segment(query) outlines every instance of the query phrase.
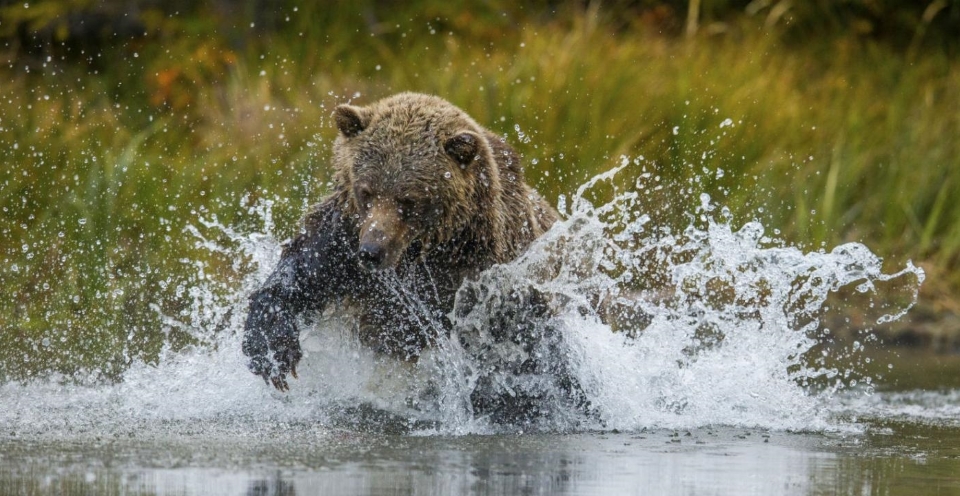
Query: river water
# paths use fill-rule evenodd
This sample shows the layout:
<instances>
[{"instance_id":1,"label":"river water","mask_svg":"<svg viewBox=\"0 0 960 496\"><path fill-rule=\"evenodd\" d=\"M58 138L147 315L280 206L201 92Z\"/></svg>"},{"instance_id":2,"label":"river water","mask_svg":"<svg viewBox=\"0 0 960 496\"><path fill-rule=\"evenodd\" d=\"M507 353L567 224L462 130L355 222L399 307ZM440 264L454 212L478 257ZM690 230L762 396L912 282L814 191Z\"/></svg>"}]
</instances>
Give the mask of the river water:
<instances>
[{"instance_id":1,"label":"river water","mask_svg":"<svg viewBox=\"0 0 960 496\"><path fill-rule=\"evenodd\" d=\"M204 218L186 233L202 246L233 259L250 259L255 268L241 284L228 288L205 272L190 284L195 306L166 321L193 334L195 346L165 350L157 363L134 363L118 381L106 381L94 372L71 377L42 376L26 382L0 384L0 494L635 494L960 494L960 369L957 358L887 351L865 334L843 341L822 323L834 306L861 305L877 324L895 320L908 310L925 275L911 263L891 270L863 244L849 243L830 249L806 250L783 243L756 221L740 223L705 193L695 197L685 229L670 229L645 202L660 188L641 160L624 159L619 167L589 182L559 206L564 218L519 260L487 271L462 289L451 325L417 364L397 363L361 346L351 331L353 323L334 312L302 323L305 357L289 393L278 393L247 372L240 347L246 295L266 276L277 261L279 243L273 238L268 205L262 204L263 230L243 233ZM489 363L508 364L524 351L494 339L487 325L499 307L533 287L552 306L541 323L562 339L548 353L581 387L592 408L587 412L559 402L543 406L553 413L528 425L501 425L473 413L469 396L483 373L506 391L532 391L553 402L547 373L514 376ZM634 185L618 190L617 177L626 168L633 168ZM588 202L606 187L611 201ZM445 325L424 314L425 324L437 329ZM482 361L466 348L488 350ZM395 277L398 295L406 290Z\"/></svg>"},{"instance_id":2,"label":"river water","mask_svg":"<svg viewBox=\"0 0 960 496\"><path fill-rule=\"evenodd\" d=\"M91 432L47 439L21 438L8 431L0 441L0 494L187 494L192 495L403 494L960 494L960 426L957 422L958 392L943 397L921 398L896 420L872 419L859 424L861 432L796 432L722 426L687 429L642 429L630 432L442 436L384 434L318 426L308 423L246 424L243 419L223 420L214 428L201 423L172 422L152 432L131 424L129 432L100 435ZM930 417L935 407L923 401L953 403L949 418ZM874 401L899 401L881 393Z\"/></svg>"}]
</instances>

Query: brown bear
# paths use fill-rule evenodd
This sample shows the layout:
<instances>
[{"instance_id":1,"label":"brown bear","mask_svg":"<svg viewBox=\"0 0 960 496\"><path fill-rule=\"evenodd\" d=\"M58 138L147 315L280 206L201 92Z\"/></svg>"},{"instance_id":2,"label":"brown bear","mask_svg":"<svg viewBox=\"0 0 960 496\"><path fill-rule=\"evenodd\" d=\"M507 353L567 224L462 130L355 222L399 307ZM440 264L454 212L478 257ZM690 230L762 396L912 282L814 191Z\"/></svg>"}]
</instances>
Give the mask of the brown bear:
<instances>
[{"instance_id":1,"label":"brown bear","mask_svg":"<svg viewBox=\"0 0 960 496\"><path fill-rule=\"evenodd\" d=\"M305 311L322 311L332 304L357 316L360 342L397 359L416 361L423 349L451 327L448 318L457 291L465 279L473 277L493 265L512 261L557 220L557 212L524 181L523 168L514 150L500 137L481 126L460 109L439 97L405 92L363 107L340 105L333 113L339 133L333 147L334 191L306 214L302 232L285 246L277 268L260 289L251 296L242 350L250 358L249 369L281 390L288 390L287 374L295 376L301 355L296 318Z\"/></svg>"}]
</instances>

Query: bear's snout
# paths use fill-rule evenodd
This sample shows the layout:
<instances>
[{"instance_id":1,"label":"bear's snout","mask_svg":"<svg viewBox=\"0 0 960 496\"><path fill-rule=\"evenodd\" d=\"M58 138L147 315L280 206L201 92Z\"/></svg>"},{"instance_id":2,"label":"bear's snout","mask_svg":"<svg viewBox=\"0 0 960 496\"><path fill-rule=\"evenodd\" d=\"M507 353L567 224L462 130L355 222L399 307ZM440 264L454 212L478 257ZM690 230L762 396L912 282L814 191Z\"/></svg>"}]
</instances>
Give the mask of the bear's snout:
<instances>
[{"instance_id":1,"label":"bear's snout","mask_svg":"<svg viewBox=\"0 0 960 496\"><path fill-rule=\"evenodd\" d=\"M382 245L371 242L367 242L360 245L358 252L358 258L361 265L364 268L371 271L381 268L384 257L384 251Z\"/></svg>"},{"instance_id":2,"label":"bear's snout","mask_svg":"<svg viewBox=\"0 0 960 496\"><path fill-rule=\"evenodd\" d=\"M412 231L409 227L400 217L398 207L393 202L380 199L373 203L361 227L357 255L358 261L362 268L371 271L382 270L396 266L401 256L409 245Z\"/></svg>"}]
</instances>

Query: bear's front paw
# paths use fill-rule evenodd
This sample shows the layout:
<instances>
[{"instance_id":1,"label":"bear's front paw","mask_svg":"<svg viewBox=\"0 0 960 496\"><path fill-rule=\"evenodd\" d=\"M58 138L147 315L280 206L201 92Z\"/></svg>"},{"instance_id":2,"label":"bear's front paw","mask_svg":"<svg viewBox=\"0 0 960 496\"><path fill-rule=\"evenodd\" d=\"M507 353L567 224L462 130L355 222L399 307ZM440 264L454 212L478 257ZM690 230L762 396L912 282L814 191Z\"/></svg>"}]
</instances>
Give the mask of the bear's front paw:
<instances>
[{"instance_id":1,"label":"bear's front paw","mask_svg":"<svg viewBox=\"0 0 960 496\"><path fill-rule=\"evenodd\" d=\"M299 340L299 333L294 322L294 318L285 303L285 299L277 296L275 288L269 287L254 294L251 299L242 346L243 353L250 358L248 368L255 374L263 378L267 384L273 384L280 392L289 390L286 377L289 374L296 378L296 367L302 356Z\"/></svg>"},{"instance_id":2,"label":"bear's front paw","mask_svg":"<svg viewBox=\"0 0 960 496\"><path fill-rule=\"evenodd\" d=\"M298 340L294 339L292 343L285 343L279 346L274 353L274 358L275 366L271 367L270 376L264 376L265 380L269 377L269 381L280 391L287 391L289 388L285 375L289 374L294 378L298 378L296 370L297 365L302 357L302 354Z\"/></svg>"},{"instance_id":3,"label":"bear's front paw","mask_svg":"<svg viewBox=\"0 0 960 496\"><path fill-rule=\"evenodd\" d=\"M296 367L302 355L298 344L294 347L287 347L276 350L273 354L273 360L264 355L252 357L247 367L255 374L263 378L266 383L272 385L281 391L288 391L289 387L286 376L288 374L297 379Z\"/></svg>"}]
</instances>

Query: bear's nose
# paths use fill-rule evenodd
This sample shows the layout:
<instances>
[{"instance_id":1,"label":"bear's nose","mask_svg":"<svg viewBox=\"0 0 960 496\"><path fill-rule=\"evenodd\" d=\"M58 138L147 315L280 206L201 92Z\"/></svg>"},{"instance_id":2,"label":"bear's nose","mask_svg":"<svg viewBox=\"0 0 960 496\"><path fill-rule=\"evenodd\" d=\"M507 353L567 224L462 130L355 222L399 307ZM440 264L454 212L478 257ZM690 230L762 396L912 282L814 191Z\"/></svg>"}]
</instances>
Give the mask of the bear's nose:
<instances>
[{"instance_id":1,"label":"bear's nose","mask_svg":"<svg viewBox=\"0 0 960 496\"><path fill-rule=\"evenodd\" d=\"M381 245L377 243L367 242L360 245L358 253L359 262L366 270L375 270L380 268L384 255L384 251Z\"/></svg>"}]
</instances>

